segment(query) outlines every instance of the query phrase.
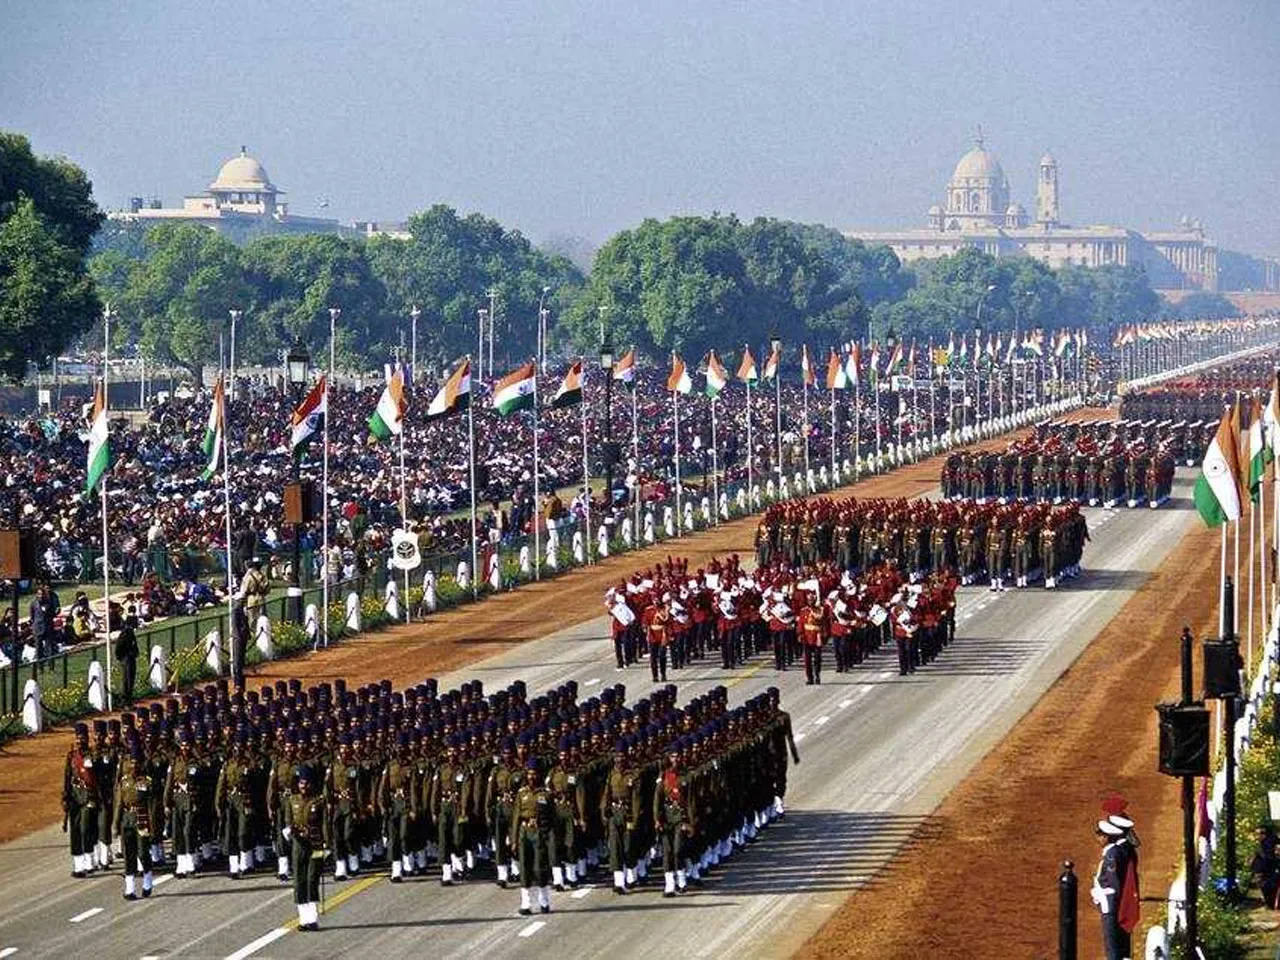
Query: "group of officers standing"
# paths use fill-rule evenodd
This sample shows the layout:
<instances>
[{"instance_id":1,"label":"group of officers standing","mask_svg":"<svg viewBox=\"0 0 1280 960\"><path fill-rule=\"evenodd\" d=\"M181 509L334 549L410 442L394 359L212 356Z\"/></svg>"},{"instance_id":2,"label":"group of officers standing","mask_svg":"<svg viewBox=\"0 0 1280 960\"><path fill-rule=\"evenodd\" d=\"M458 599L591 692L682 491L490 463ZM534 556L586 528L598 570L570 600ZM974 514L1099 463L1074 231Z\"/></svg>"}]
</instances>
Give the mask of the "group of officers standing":
<instances>
[{"instance_id":1,"label":"group of officers standing","mask_svg":"<svg viewBox=\"0 0 1280 960\"><path fill-rule=\"evenodd\" d=\"M550 890L576 886L605 866L619 896L645 881L660 858L665 896L677 896L784 813L788 761L800 762L789 720L775 687L732 709L722 685L678 708L673 684L629 705L621 683L579 703L573 681L530 699L521 680L487 697L478 679L439 695L435 680L395 691L389 681L349 690L341 680L307 687L292 679L245 692L222 681L111 720L77 724L65 765L63 807L75 878L110 868L116 855L123 856L124 897L151 896L155 870L172 853L177 878L225 870L235 879L272 862L282 883L292 880L301 930L317 929L324 875L343 880L366 870L386 869L393 883L437 869L444 887L485 874L502 886L520 885L520 913L550 912Z\"/></svg>"}]
</instances>

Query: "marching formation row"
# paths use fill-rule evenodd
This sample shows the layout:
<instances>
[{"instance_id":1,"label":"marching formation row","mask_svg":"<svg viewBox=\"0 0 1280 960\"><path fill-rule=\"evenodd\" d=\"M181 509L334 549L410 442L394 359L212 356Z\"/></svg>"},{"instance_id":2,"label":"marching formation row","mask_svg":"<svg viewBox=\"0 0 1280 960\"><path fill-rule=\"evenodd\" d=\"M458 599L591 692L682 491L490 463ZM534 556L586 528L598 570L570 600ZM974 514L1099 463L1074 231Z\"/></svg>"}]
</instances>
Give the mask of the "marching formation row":
<instances>
[{"instance_id":1,"label":"marching formation row","mask_svg":"<svg viewBox=\"0 0 1280 960\"><path fill-rule=\"evenodd\" d=\"M65 766L63 806L75 877L110 867L117 849L123 856L124 898L151 895L154 869L172 850L178 878L224 868L235 879L273 860L280 881L293 881L300 927L316 929L323 874L342 880L384 863L393 883L426 871L433 860L445 887L480 875L521 886L521 913L550 911L550 887L575 886L606 863L618 895L646 881L650 866L661 858L665 896L679 894L784 813L788 759L799 762L788 713L780 709L776 687L732 709L723 686L678 708L673 684L629 705L621 683L579 703L574 682L529 699L523 681L486 697L478 679L439 695L434 679L399 691L387 681L351 690L341 680L304 688L295 680L246 692L229 690L225 680L112 721L77 725Z\"/></svg>"}]
</instances>

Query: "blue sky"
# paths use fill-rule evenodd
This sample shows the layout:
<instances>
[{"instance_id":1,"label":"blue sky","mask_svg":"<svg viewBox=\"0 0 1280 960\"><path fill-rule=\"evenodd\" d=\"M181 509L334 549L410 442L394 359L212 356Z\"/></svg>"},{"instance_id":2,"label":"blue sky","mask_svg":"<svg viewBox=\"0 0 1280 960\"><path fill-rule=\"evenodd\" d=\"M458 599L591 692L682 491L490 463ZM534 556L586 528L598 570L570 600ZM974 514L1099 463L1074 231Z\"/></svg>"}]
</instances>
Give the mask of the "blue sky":
<instances>
[{"instance_id":1,"label":"blue sky","mask_svg":"<svg viewBox=\"0 0 1280 960\"><path fill-rule=\"evenodd\" d=\"M596 243L644 218L717 211L821 222L841 228L919 226L980 123L1011 181L1013 196L1032 210L1035 163L1047 148L1059 159L1064 219L1158 230L1189 213L1223 246L1280 256L1276 224L1280 156L1280 6L1273 2L879 2L537 2L309 2L230 3L5 0L0 5L0 127L28 133L37 152L67 154L90 171L100 203L114 209L136 194L157 194L169 204L203 188L242 143L263 162L296 211L316 213L321 196L337 218L395 219L436 202L486 213L536 239L575 235Z\"/></svg>"}]
</instances>

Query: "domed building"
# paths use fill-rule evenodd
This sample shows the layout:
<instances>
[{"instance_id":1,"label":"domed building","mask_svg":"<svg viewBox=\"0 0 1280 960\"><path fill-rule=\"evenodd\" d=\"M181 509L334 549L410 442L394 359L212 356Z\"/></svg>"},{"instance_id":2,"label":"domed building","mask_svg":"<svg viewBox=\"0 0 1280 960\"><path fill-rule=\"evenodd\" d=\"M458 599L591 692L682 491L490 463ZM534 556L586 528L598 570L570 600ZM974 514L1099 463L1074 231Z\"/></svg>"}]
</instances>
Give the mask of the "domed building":
<instances>
[{"instance_id":1,"label":"domed building","mask_svg":"<svg viewBox=\"0 0 1280 960\"><path fill-rule=\"evenodd\" d=\"M140 198L132 199L128 210L108 214L114 220L148 223L170 221L197 223L224 234L238 243L254 236L283 233L322 233L353 234L360 231L344 226L334 219L295 215L280 198L285 193L272 182L263 164L241 147L240 153L224 162L205 193L185 197L180 208L166 208L157 203L147 204Z\"/></svg>"},{"instance_id":2,"label":"domed building","mask_svg":"<svg viewBox=\"0 0 1280 960\"><path fill-rule=\"evenodd\" d=\"M892 231L847 231L847 237L890 246L903 262L951 255L965 248L977 248L993 256L1031 256L1054 268L1070 265L1093 267L1139 263L1145 266L1154 287L1162 288L1217 289L1216 245L1206 239L1200 222L1185 219L1174 232L1148 233L1106 225L1070 226L1061 222L1057 160L1047 151L1039 161L1036 177L1035 221L1031 220L1022 204L1012 201L1009 181L997 156L987 147L980 131L972 148L959 159L947 184L943 204L931 204L926 216L927 228Z\"/></svg>"}]
</instances>

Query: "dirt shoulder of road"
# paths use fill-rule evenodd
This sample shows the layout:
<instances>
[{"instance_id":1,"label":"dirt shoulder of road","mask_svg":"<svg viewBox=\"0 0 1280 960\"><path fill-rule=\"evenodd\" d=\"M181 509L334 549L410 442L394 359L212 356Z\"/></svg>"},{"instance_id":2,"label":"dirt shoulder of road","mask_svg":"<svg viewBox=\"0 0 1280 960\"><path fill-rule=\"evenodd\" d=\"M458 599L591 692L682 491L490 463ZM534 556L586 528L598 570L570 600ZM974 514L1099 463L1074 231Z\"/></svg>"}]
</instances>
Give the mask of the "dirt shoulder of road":
<instances>
[{"instance_id":1,"label":"dirt shoulder of road","mask_svg":"<svg viewBox=\"0 0 1280 960\"><path fill-rule=\"evenodd\" d=\"M1180 634L1187 625L1198 640L1216 629L1219 532L1197 524L1055 684L943 802L927 823L927 830L869 884L851 894L835 914L795 955L802 960L842 958L1048 958L1057 952L1057 878L1064 860L1073 860L1080 885L1079 943L1081 959L1102 956L1098 921L1087 894L1100 849L1093 835L1102 796L1115 789L1128 798L1142 842L1142 894L1159 899L1166 893L1181 851L1180 782L1157 772L1158 724L1154 704L1180 697ZM1142 934L1159 905L1144 902ZM1261 597L1255 603L1255 618L1261 618ZM1197 642L1196 687L1201 672ZM1248 613L1239 613L1242 633Z\"/></svg>"},{"instance_id":2,"label":"dirt shoulder of road","mask_svg":"<svg viewBox=\"0 0 1280 960\"><path fill-rule=\"evenodd\" d=\"M552 580L527 585L478 603L433 615L427 622L405 625L362 636L307 656L263 664L250 672L249 685L295 677L307 684L341 677L354 686L386 678L399 686L459 669L524 643L603 615L603 591L635 570L653 565L671 555L686 556L694 567L718 555L752 553L756 518L746 517L674 542L612 557L595 565L570 571ZM7 842L58 821L63 772L70 732L63 727L35 737L20 738L0 747L0 842ZM838 490L836 496L883 497L915 497L937 488L944 454ZM976 448L1000 447L1028 430L978 444ZM1104 415L1098 409L1085 409L1069 417L1091 419Z\"/></svg>"}]
</instances>

